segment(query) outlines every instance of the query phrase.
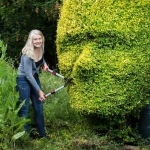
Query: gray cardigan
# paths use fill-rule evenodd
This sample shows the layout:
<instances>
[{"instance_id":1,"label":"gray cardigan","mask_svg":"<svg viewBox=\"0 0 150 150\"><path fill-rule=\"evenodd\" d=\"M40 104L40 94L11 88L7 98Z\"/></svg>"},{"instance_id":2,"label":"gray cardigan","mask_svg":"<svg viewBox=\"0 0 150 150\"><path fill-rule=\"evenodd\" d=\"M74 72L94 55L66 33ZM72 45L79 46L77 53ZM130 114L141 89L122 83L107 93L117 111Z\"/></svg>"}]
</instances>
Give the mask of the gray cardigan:
<instances>
[{"instance_id":1,"label":"gray cardigan","mask_svg":"<svg viewBox=\"0 0 150 150\"><path fill-rule=\"evenodd\" d=\"M22 55L21 58L21 59L18 69L18 75L22 75L26 77L29 81L31 84L36 90L37 91L41 90L41 89L36 82L35 77L34 79L34 75L35 73L39 74L40 66L42 65L46 62L45 61L43 56L43 63L38 67L36 69L36 65L34 60L30 58L26 55Z\"/></svg>"}]
</instances>

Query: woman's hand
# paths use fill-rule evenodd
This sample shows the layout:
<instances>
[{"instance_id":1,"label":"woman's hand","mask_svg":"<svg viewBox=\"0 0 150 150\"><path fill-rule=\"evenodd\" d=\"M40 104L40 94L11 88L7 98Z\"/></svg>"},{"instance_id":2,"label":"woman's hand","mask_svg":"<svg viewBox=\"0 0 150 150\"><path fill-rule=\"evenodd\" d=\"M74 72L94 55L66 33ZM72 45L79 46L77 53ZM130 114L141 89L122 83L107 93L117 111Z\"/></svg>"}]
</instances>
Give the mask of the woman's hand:
<instances>
[{"instance_id":1,"label":"woman's hand","mask_svg":"<svg viewBox=\"0 0 150 150\"><path fill-rule=\"evenodd\" d=\"M38 93L39 93L39 99L40 101L44 101L46 98L44 93L42 93L44 92L40 90Z\"/></svg>"},{"instance_id":2,"label":"woman's hand","mask_svg":"<svg viewBox=\"0 0 150 150\"><path fill-rule=\"evenodd\" d=\"M45 65L42 67L44 71L48 72L49 68L47 64L43 64Z\"/></svg>"}]
</instances>

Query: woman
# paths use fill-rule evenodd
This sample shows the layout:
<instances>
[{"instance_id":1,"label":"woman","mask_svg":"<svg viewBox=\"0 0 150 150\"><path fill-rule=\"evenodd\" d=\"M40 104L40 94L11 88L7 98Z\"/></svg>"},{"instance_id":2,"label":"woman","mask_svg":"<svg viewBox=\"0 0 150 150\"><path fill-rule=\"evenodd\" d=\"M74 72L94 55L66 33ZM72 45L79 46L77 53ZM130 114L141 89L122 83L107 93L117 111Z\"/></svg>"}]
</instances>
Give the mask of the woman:
<instances>
[{"instance_id":1,"label":"woman","mask_svg":"<svg viewBox=\"0 0 150 150\"><path fill-rule=\"evenodd\" d=\"M25 100L25 102L19 112L19 116L27 118L28 116L29 106L30 100L31 98L33 108L35 113L35 119L39 134L42 139L43 137L47 138L45 131L44 121L43 108L43 102L45 99L45 95L41 89L41 86L39 78L39 70L42 66L45 71L49 69L44 59L44 43L45 39L41 31L37 30L32 30L29 34L27 41L23 49L22 50L22 54L20 63L18 69L18 75L16 79L17 83L17 89L19 92L19 103L20 103ZM28 124L25 124L24 128L28 133Z\"/></svg>"}]
</instances>

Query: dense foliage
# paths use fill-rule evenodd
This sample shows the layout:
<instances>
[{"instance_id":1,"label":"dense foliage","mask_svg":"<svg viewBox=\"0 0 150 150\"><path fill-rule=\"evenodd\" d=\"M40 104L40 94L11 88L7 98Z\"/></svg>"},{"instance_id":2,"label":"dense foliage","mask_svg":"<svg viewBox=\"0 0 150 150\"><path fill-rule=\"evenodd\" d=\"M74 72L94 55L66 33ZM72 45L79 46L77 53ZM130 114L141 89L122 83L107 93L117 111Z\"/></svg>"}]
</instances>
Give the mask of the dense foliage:
<instances>
[{"instance_id":1,"label":"dense foliage","mask_svg":"<svg viewBox=\"0 0 150 150\"><path fill-rule=\"evenodd\" d=\"M5 46L1 40L0 41L0 50L2 53L2 55L0 59L0 100L0 141L0 149L4 149L5 150L11 148L13 148L15 141L19 138L24 135L25 131L23 129L24 124L29 120L19 118L17 114L22 104L20 106L16 107L18 99L18 95L15 88L16 84L15 77L16 77L16 73L10 65L5 61L6 45Z\"/></svg>"},{"instance_id":2,"label":"dense foliage","mask_svg":"<svg viewBox=\"0 0 150 150\"><path fill-rule=\"evenodd\" d=\"M45 47L46 53L46 59L52 66L56 66L57 60L55 44L56 27L58 16L59 11L60 1L56 0L41 0L40 2L37 0L1 0L0 3L0 31L1 31L0 35L4 42L8 44L7 52L7 56L13 58L13 62L17 67L20 56L21 50L23 47L29 33L32 29L38 29L42 31L45 37L46 41Z\"/></svg>"},{"instance_id":3,"label":"dense foliage","mask_svg":"<svg viewBox=\"0 0 150 150\"><path fill-rule=\"evenodd\" d=\"M125 128L129 133L131 129L127 124L129 117L131 114L137 117L141 109L147 104L150 90L150 76L149 72L150 68L149 62L150 54L150 43L149 39L150 35L150 21L149 17L150 9L150 1L143 1L139 0L131 1L121 1L123 0L115 1L116 0L98 1L89 0L85 1L75 0L72 1L64 0L58 25L57 34L57 49L60 71L68 76L73 78L73 84L68 89L70 96L70 101L72 108L83 114L98 115L106 121L104 125L101 121L103 128L111 129L113 127L118 128L124 137L126 132L120 130Z\"/></svg>"}]
</instances>

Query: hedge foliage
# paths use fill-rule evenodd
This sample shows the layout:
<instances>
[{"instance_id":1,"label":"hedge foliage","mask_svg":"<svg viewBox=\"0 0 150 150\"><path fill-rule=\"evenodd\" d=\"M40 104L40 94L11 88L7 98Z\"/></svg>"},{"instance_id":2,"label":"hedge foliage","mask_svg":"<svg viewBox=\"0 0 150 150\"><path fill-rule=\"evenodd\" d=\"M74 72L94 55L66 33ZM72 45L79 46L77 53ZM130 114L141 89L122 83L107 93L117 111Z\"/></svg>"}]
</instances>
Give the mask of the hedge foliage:
<instances>
[{"instance_id":1,"label":"hedge foliage","mask_svg":"<svg viewBox=\"0 0 150 150\"><path fill-rule=\"evenodd\" d=\"M150 65L149 61L150 57L150 20L149 16L150 12L150 1L144 0L125 1L119 0L100 0L102 1L92 0L64 0L58 24L57 35L57 51L59 63L59 68L62 74L66 75L68 78L73 77L73 84L69 86L68 90L70 97L71 106L82 114L97 114L109 119L113 116L114 117L118 118L118 123L120 119L132 114L138 115L140 110L147 104L150 91Z\"/></svg>"}]
</instances>

